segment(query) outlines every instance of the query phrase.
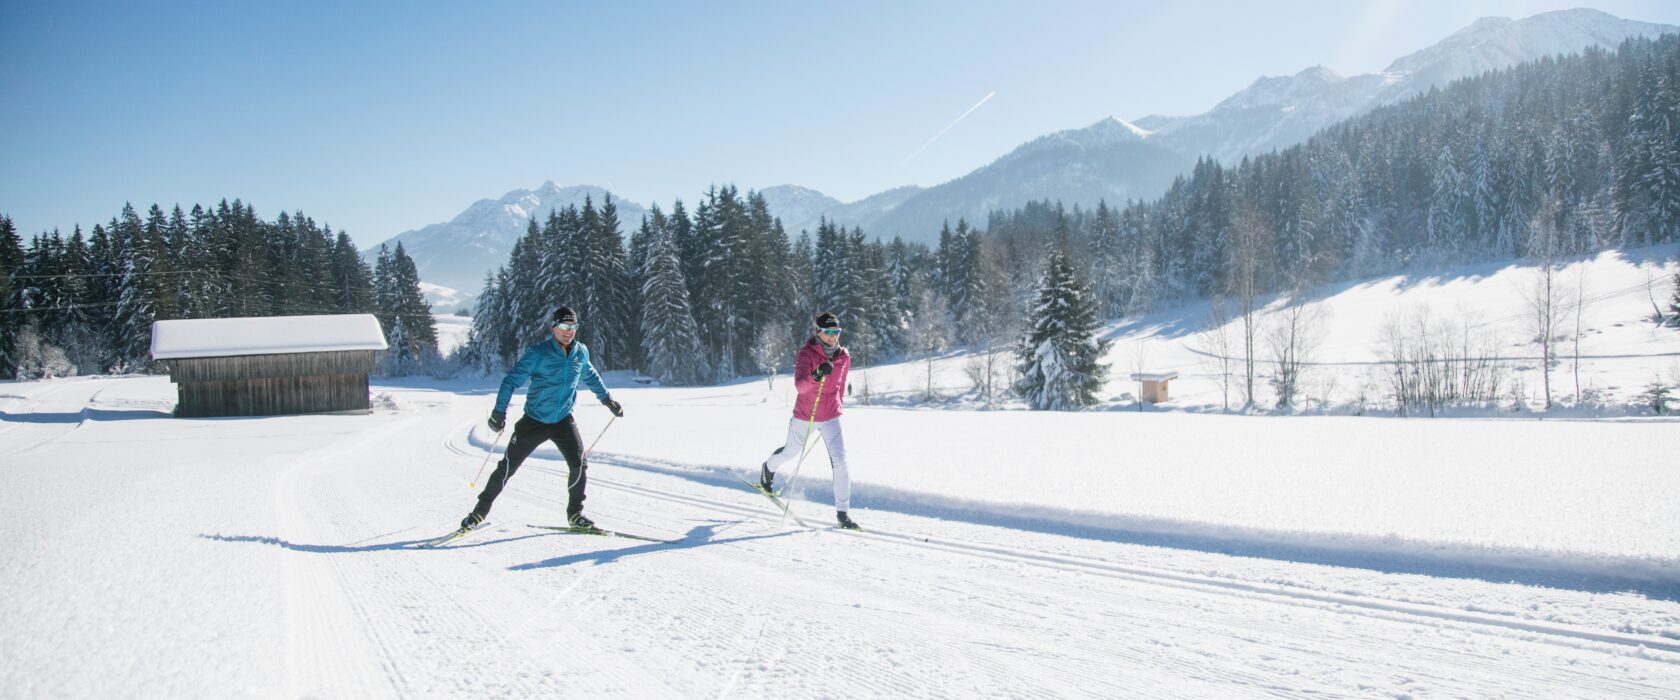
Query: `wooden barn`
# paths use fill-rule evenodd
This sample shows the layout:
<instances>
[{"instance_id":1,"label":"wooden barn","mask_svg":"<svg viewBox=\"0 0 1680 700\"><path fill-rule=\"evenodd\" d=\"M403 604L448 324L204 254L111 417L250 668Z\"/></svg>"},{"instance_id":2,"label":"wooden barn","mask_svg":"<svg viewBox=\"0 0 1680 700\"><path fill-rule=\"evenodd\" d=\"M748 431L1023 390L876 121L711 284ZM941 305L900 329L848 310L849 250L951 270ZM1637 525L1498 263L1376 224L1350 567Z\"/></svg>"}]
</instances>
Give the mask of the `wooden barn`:
<instances>
[{"instance_id":1,"label":"wooden barn","mask_svg":"<svg viewBox=\"0 0 1680 700\"><path fill-rule=\"evenodd\" d=\"M380 353L387 348L379 321L369 314L178 320L156 321L152 328L151 356L163 364L179 390L176 417L253 416L332 412L365 412L370 409L368 379Z\"/></svg>"}]
</instances>

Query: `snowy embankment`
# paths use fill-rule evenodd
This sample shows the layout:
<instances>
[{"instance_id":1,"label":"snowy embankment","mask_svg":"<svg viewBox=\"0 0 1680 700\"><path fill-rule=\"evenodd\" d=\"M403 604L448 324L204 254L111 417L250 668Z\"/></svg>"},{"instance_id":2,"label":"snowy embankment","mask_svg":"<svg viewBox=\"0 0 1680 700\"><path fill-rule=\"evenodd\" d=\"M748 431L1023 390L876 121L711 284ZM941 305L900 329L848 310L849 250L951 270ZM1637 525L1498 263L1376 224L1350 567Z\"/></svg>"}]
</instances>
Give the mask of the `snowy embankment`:
<instances>
[{"instance_id":1,"label":"snowy embankment","mask_svg":"<svg viewBox=\"0 0 1680 700\"><path fill-rule=\"evenodd\" d=\"M1339 417L1271 417L1119 412L1065 413L930 411L864 407L849 409L844 420L854 486L854 509L892 511L1186 548L1426 573L1480 572L1538 582L1593 579L1608 587L1624 579L1680 588L1680 487L1680 472L1672 466L1673 422L1415 420ZM750 474L778 440L787 418L780 391L771 399L761 383L721 388L621 390L632 418L617 422L602 442L596 460L728 484ZM797 493L816 503L830 503L827 460L819 447L804 467ZM488 447L489 433L480 431L475 441ZM821 506L800 505L826 519Z\"/></svg>"}]
</instances>

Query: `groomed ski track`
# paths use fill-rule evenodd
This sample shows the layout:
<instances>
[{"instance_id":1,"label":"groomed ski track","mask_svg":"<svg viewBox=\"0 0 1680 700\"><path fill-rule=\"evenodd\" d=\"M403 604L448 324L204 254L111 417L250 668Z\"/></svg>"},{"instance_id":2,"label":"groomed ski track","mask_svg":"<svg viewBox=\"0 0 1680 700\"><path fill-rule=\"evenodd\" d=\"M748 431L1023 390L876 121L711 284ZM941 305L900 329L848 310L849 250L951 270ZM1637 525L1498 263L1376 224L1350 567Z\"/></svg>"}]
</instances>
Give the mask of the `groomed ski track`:
<instances>
[{"instance_id":1,"label":"groomed ski track","mask_svg":"<svg viewBox=\"0 0 1680 700\"><path fill-rule=\"evenodd\" d=\"M482 397L409 391L401 413L369 421L327 416L261 422L161 420L158 378L115 378L38 385L0 405L8 414L58 417L7 423L0 435L10 490L6 515L19 531L0 546L8 628L0 632L0 696L274 696L438 697L470 695L600 697L1173 697L1426 696L1671 697L1680 690L1680 639L1649 632L1649 621L1673 620L1672 601L1220 555L943 520L904 512L860 510L864 533L834 531L828 506L796 499L793 507L820 528L780 527L781 515L747 488L655 468L609 436L592 460L589 514L604 527L679 540L675 545L547 535L525 526L563 519L566 471L551 447L539 450L506 488L487 530L433 551L414 545L448 532L473 503L468 483L483 456Z\"/></svg>"}]
</instances>

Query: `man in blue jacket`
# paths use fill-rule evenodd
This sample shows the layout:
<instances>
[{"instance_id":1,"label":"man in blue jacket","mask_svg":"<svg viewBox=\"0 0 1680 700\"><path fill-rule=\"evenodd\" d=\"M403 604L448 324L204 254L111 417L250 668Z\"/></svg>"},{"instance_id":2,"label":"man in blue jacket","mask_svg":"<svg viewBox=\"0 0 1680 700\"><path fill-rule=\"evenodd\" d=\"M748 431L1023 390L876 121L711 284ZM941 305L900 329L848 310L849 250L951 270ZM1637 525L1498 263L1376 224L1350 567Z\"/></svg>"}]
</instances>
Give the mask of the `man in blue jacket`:
<instances>
[{"instance_id":1,"label":"man in blue jacket","mask_svg":"<svg viewBox=\"0 0 1680 700\"><path fill-rule=\"evenodd\" d=\"M623 417L622 406L610 397L590 359L588 348L575 340L578 327L578 317L568 306L561 306L552 315L552 338L529 347L501 383L495 407L488 420L488 426L499 433L504 428L507 409L514 391L529 380L524 416L516 423L505 453L480 496L476 508L460 523L463 529L472 529L482 523L505 484L526 458L544 441L554 441L568 465L569 477L567 517L571 527L592 528L594 524L582 514L586 482L586 465L581 450L581 437L572 414L580 380L617 417Z\"/></svg>"}]
</instances>

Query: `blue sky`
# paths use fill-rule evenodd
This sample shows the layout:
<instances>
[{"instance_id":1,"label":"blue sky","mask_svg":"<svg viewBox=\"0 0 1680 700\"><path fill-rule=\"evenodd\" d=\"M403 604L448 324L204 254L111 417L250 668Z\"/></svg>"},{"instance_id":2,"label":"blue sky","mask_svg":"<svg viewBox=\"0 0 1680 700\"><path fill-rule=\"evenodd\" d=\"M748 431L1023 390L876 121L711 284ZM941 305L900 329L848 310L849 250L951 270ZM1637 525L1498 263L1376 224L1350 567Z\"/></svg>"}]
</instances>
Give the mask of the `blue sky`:
<instances>
[{"instance_id":1,"label":"blue sky","mask_svg":"<svg viewBox=\"0 0 1680 700\"><path fill-rule=\"evenodd\" d=\"M1482 16L1517 16L1586 5L1629 19L1680 24L1680 2L1411 1L1335 2L965 2L729 3L387 2L24 3L0 0L0 213L12 216L24 234L105 221L126 202L187 205L237 197L254 203L262 216L298 209L369 246L407 229L449 219L474 201L544 182L600 185L641 204L693 198L713 181L758 188L794 182L849 201L901 184L933 185L960 176L1038 135L1114 117L1199 113L1263 75L1285 75L1319 63L1347 75L1380 70L1397 57L1432 44ZM991 92L996 95L920 152L919 148Z\"/></svg>"}]
</instances>

